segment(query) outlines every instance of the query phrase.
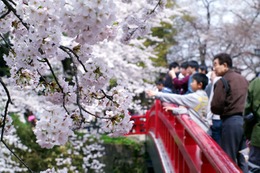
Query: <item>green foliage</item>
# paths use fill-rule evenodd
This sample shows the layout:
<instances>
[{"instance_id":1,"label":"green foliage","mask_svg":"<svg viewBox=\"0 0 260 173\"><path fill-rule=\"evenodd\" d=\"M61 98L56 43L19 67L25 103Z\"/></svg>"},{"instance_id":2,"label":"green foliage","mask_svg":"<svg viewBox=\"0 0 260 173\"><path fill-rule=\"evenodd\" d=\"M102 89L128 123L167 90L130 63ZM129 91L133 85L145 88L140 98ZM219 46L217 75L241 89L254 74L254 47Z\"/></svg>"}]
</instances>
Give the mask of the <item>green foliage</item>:
<instances>
[{"instance_id":1,"label":"green foliage","mask_svg":"<svg viewBox=\"0 0 260 173\"><path fill-rule=\"evenodd\" d=\"M163 40L160 42L155 41L148 39L144 42L144 45L148 47L149 46L154 46L157 57L158 58L151 58L154 63L155 66L162 66L166 67L168 66L167 63L166 56L168 52L170 47L175 44L176 44L176 41L174 39L174 34L175 36L177 32L175 28L173 28L172 24L167 23L165 22L161 22L161 26L152 28L152 36L158 37L159 38Z\"/></svg>"},{"instance_id":2,"label":"green foliage","mask_svg":"<svg viewBox=\"0 0 260 173\"><path fill-rule=\"evenodd\" d=\"M13 124L21 141L21 143L29 148L29 150L24 150L17 148L14 146L10 146L15 153L26 163L31 170L38 172L45 170L52 167L61 168L65 165L57 166L55 158L71 158L72 162L68 167L71 165L75 166L79 172L86 172L82 167L84 154L82 150L79 151L79 154L73 154L74 147L69 141L66 145L53 147L52 149L44 149L39 146L36 142L36 138L33 132L33 125L28 122L25 123L20 121L18 116L12 114ZM129 172L142 172L145 168L145 159L143 151L142 153L143 144L130 139L125 137L121 137L113 138L103 135L102 139L104 142L104 147L112 148L112 152L107 156L107 153L101 160L109 167L104 169L111 173L110 169L113 172L118 173L124 170L129 170ZM120 146L124 152L130 152L131 156L129 158L129 154L125 155L121 155L121 152L113 152L116 149ZM86 146L93 142L97 142L97 140L93 135L93 138L87 140L83 145ZM78 139L83 141L84 134L79 132L75 132ZM12 159L19 163L18 158L17 160L13 155ZM105 152L109 152L109 149L105 148ZM93 170L89 170L88 173L94 172ZM114 159L110 160L112 156ZM109 166L114 165L111 167Z\"/></svg>"},{"instance_id":3,"label":"green foliage","mask_svg":"<svg viewBox=\"0 0 260 173\"><path fill-rule=\"evenodd\" d=\"M195 20L195 19L196 18L188 14L185 14L181 17L185 20L183 21L192 22Z\"/></svg>"},{"instance_id":4,"label":"green foliage","mask_svg":"<svg viewBox=\"0 0 260 173\"><path fill-rule=\"evenodd\" d=\"M145 62L141 61L137 63L137 66L141 67L145 67Z\"/></svg>"},{"instance_id":5,"label":"green foliage","mask_svg":"<svg viewBox=\"0 0 260 173\"><path fill-rule=\"evenodd\" d=\"M174 5L175 4L174 1L170 0L167 0L166 7L167 8L172 8Z\"/></svg>"},{"instance_id":6,"label":"green foliage","mask_svg":"<svg viewBox=\"0 0 260 173\"><path fill-rule=\"evenodd\" d=\"M33 132L33 128L31 124L29 123L25 123L21 122L17 116L13 115L12 116L13 120L13 124L17 130L17 134L20 138L21 142L26 146L31 149L31 151L25 150L27 151L24 151L18 148L13 149L17 155L33 170L37 172L47 169L49 165L55 165L55 158L61 154L61 151L59 147L54 147L53 149L49 149L49 150L41 148L36 142L36 138ZM14 156L14 160L18 161Z\"/></svg>"},{"instance_id":7,"label":"green foliage","mask_svg":"<svg viewBox=\"0 0 260 173\"><path fill-rule=\"evenodd\" d=\"M110 86L109 84L109 89L110 89L117 86L118 84L117 83L117 79L113 78L112 79L111 78L109 82Z\"/></svg>"},{"instance_id":8,"label":"green foliage","mask_svg":"<svg viewBox=\"0 0 260 173\"><path fill-rule=\"evenodd\" d=\"M8 66L7 67L6 63L3 58L4 55L8 55L9 51L9 47L8 44L10 44L8 37L9 37L9 33L2 35L3 37L4 38L0 39L0 76L10 76L10 72Z\"/></svg>"},{"instance_id":9,"label":"green foliage","mask_svg":"<svg viewBox=\"0 0 260 173\"><path fill-rule=\"evenodd\" d=\"M39 146L36 142L36 138L33 132L33 128L34 128L31 124L27 122L25 123L21 122L17 116L13 115L12 117L13 119L13 123L15 127L17 130L17 134L20 138L21 142L29 148L30 148L30 151L26 150L27 151L24 151L18 148L14 148L15 153L30 167L33 171L38 172L45 170L51 167L54 167L61 168L65 166L57 166L56 163L55 159L58 158L66 158L71 157L72 161L71 165L75 166L79 172L84 172L83 167L82 169L83 159L83 154L76 155L68 152L69 150L73 150L74 147L69 143L63 146L58 146L54 147L51 149L44 149ZM82 138L83 134L79 133L77 133L78 138ZM12 158L18 162L20 162L14 157ZM88 143L87 143L83 145L88 145Z\"/></svg>"},{"instance_id":10,"label":"green foliage","mask_svg":"<svg viewBox=\"0 0 260 173\"><path fill-rule=\"evenodd\" d=\"M103 140L104 144L110 144L119 145L123 145L128 146L134 149L135 150L139 150L137 151L141 150L141 148L143 144L141 143L139 143L133 140L126 137L110 137L106 135L104 135L100 138Z\"/></svg>"},{"instance_id":11,"label":"green foliage","mask_svg":"<svg viewBox=\"0 0 260 173\"><path fill-rule=\"evenodd\" d=\"M106 153L103 158L106 165L105 169L104 169L106 173L110 173L111 172L115 173L130 172L140 173L147 172L146 158L147 156L144 149L144 143L136 141L127 137L113 137L113 138L104 135L102 138L106 147L105 152L106 150Z\"/></svg>"}]
</instances>

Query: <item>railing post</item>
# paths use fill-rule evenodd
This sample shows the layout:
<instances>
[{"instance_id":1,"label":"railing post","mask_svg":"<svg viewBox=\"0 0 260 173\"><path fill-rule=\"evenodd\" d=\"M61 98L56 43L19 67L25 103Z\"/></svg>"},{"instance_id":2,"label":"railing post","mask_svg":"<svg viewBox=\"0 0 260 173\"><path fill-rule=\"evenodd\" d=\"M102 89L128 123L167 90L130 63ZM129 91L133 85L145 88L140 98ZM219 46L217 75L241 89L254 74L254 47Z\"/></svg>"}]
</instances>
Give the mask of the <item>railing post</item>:
<instances>
[{"instance_id":1,"label":"railing post","mask_svg":"<svg viewBox=\"0 0 260 173\"><path fill-rule=\"evenodd\" d=\"M157 99L155 102L155 137L158 138L159 130L159 115L158 117L160 105L160 100Z\"/></svg>"},{"instance_id":2,"label":"railing post","mask_svg":"<svg viewBox=\"0 0 260 173\"><path fill-rule=\"evenodd\" d=\"M201 173L214 172L215 171L213 167L209 162L209 161L206 157L204 153L201 152L201 159L202 163L201 168Z\"/></svg>"},{"instance_id":3,"label":"railing post","mask_svg":"<svg viewBox=\"0 0 260 173\"><path fill-rule=\"evenodd\" d=\"M146 116L145 129L145 133L147 134L148 133L150 128L149 124L150 110L147 110L145 116Z\"/></svg>"}]
</instances>

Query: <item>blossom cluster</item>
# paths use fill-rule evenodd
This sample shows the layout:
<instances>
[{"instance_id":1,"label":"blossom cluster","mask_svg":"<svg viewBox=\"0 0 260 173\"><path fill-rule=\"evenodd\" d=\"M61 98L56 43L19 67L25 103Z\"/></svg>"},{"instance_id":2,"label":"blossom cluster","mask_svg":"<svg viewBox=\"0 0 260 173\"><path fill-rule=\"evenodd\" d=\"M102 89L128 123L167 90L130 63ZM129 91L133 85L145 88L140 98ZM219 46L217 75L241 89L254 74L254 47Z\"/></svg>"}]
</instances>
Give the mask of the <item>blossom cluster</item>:
<instances>
[{"instance_id":1,"label":"blossom cluster","mask_svg":"<svg viewBox=\"0 0 260 173\"><path fill-rule=\"evenodd\" d=\"M67 141L69 136L73 134L73 132L70 128L72 125L72 120L64 111L64 109L58 109L56 106L55 109L46 110L41 116L40 120L36 122L36 127L34 131L36 135L37 141L42 147L47 148L51 148L55 145L64 145Z\"/></svg>"},{"instance_id":2,"label":"blossom cluster","mask_svg":"<svg viewBox=\"0 0 260 173\"><path fill-rule=\"evenodd\" d=\"M98 133L96 136L89 134L86 130L82 130L80 131L81 135L72 135L69 139L70 143L72 144L72 148L66 151L66 153L63 153L60 157L55 159L56 163L59 168L55 168L44 170L46 171L41 171L41 173L47 173L56 172L54 173L61 172L59 173L73 172L77 173L79 172L75 166L73 166L73 162L72 158L66 156L69 155L73 155L76 157L80 155L80 158L81 156L83 162L82 167L84 170L84 172L96 172L100 173L103 172L103 168L105 165L101 163L99 159L105 154L104 151L104 147L99 143L103 143L102 142Z\"/></svg>"},{"instance_id":3,"label":"blossom cluster","mask_svg":"<svg viewBox=\"0 0 260 173\"><path fill-rule=\"evenodd\" d=\"M163 10L166 4L166 0L149 0L145 1L135 1L137 2L129 1L123 1L126 3L131 3L133 4L130 8L132 7L132 14L125 13L127 14L123 20L121 26L122 24L122 33L121 42L125 44L127 44L133 39L144 36L148 34L151 28L151 26L147 21L156 16L159 12ZM140 6L142 7L144 6L147 8L141 8L143 10L140 10ZM139 5L139 8L135 8L138 7Z\"/></svg>"},{"instance_id":4,"label":"blossom cluster","mask_svg":"<svg viewBox=\"0 0 260 173\"><path fill-rule=\"evenodd\" d=\"M3 57L10 69L11 76L9 79L9 86L14 84L20 87L21 91L27 93L28 89L32 90L39 99L38 103L30 103L30 109L37 113L38 120L34 131L37 137L37 141L42 147L50 148L56 145L62 145L66 143L69 137L73 134L73 130L88 126L89 121L96 118L100 122L102 131L116 136L128 133L132 126L128 112L129 105L131 105L133 94L128 92L125 86L121 80L117 80L117 85L110 88L110 79L116 77L115 72L111 70L109 64L101 58L92 53L93 48L101 42L110 41L119 35L126 44L131 39L136 38L149 32L146 22L155 10L162 6L164 0L156 0L148 1L149 9L140 11L141 18L135 15L124 16L120 16L125 8L121 8L122 2L136 6L132 1L110 0L103 1L97 0L51 0L47 1L27 0L16 0L12 1L0 1L0 14L7 14L0 19L0 33L10 33L10 53ZM66 73L63 69L63 61L67 60L68 58L71 62L70 66L71 70L70 79L67 78ZM101 164L97 164L92 167L98 168ZM24 106L27 99L19 106ZM122 27L120 34L116 31L120 31L119 27ZM137 6L142 9L143 7Z\"/></svg>"},{"instance_id":5,"label":"blossom cluster","mask_svg":"<svg viewBox=\"0 0 260 173\"><path fill-rule=\"evenodd\" d=\"M123 46L115 41L111 54L107 51L105 57L100 56L96 48L102 45L101 41L106 43L117 37L125 38L123 42L127 43L132 39L148 33L149 27L146 22L152 15L153 10L163 7L163 0L149 0L147 9L145 3L140 6L135 1L109 0L104 1L96 0L51 0L47 1L27 0L16 0L12 1L0 1L0 14L8 14L0 20L0 35L10 31L10 52L4 58L10 68L11 76L8 88L15 84L20 87L11 91L13 105L9 107L15 112L24 113L24 109L28 109L35 113L38 120L34 132L40 147L51 148L55 145L64 145L76 129L88 127L92 119L96 119L101 126L101 130L114 136L128 133L132 126L128 112L128 108L132 103L133 93L128 93L125 78L140 78L140 75L133 75L132 71L136 73L141 68L137 65L140 54L143 59L153 56L140 47L137 51L128 47L130 58L125 59L121 54L128 54L125 50L116 55L116 49L121 50ZM100 169L104 166L94 159L101 156L102 149L97 145L89 146L83 151L86 155L82 166L87 169ZM66 77L62 62L68 58L71 62L71 81ZM126 16L131 10L125 13L122 2L132 6L134 10L132 15ZM60 172L77 171L72 167L60 170L50 169L45 172ZM110 88L110 78L117 79L117 85ZM8 4L15 9L8 12ZM121 74L120 70L127 71L127 67L132 69ZM7 121L5 131L9 126L11 121ZM95 150L99 150L95 155L90 153ZM134 83L142 83L142 78ZM139 14L134 15L139 8ZM104 53L104 48L98 51ZM58 159L56 164L62 164ZM68 158L66 164L71 163ZM123 61L125 66L120 67ZM91 164L89 160L95 160ZM110 64L114 63L113 69ZM149 66L150 62L145 64Z\"/></svg>"},{"instance_id":6,"label":"blossom cluster","mask_svg":"<svg viewBox=\"0 0 260 173\"><path fill-rule=\"evenodd\" d=\"M6 20L16 24L8 27L12 33L11 42L13 43L12 50L5 58L6 63L11 69L11 79L18 85L25 88L30 86L33 89L45 95L47 100L54 104L53 109L59 110L61 104L65 110L63 115L60 111L53 111L40 116L40 121L37 123L35 132L40 146L49 148L55 145L64 144L66 137L70 132L65 134L59 133L55 123L60 123L70 119L69 115L73 115L77 111L83 123L86 117L86 106L96 106L100 103L99 109L102 110L106 106L101 103L109 99L100 93L100 89L106 91L111 73L106 66L89 55L89 45L95 44L114 35L113 29L115 29L112 22L115 22L115 11L116 7L113 1L109 1L101 2L100 0L82 1L78 0L72 1L65 0L39 1L32 1L16 0L16 11L19 18L15 18L14 14L9 14ZM60 61L65 59L66 57L71 59L74 73L73 81L74 85L69 84L59 70L62 65ZM122 117L128 116L127 111L127 105L112 110L115 116L119 114L126 114ZM45 77L52 75L56 80L49 80ZM45 131L51 126L54 131ZM66 124L68 129L71 128L71 124ZM0 32L6 32L3 27ZM70 40L68 45L65 40ZM115 103L114 99L110 101ZM126 129L123 133L127 133ZM61 135L65 136L63 139ZM50 116L44 119L48 115Z\"/></svg>"}]
</instances>

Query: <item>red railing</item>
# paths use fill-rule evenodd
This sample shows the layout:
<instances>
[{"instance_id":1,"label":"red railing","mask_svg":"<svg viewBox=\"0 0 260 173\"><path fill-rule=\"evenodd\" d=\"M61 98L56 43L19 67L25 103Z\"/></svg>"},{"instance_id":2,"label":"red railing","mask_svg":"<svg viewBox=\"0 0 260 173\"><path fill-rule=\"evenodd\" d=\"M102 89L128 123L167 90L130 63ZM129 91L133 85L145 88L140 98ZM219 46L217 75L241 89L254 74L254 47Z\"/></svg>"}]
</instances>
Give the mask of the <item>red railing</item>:
<instances>
[{"instance_id":1,"label":"red railing","mask_svg":"<svg viewBox=\"0 0 260 173\"><path fill-rule=\"evenodd\" d=\"M147 115L133 115L131 118L132 121L133 119L134 123L132 128L128 134L129 135L138 134L138 135L142 134L146 134L147 133L146 129L147 129L146 125L147 126L146 120L149 118L145 116Z\"/></svg>"},{"instance_id":2,"label":"red railing","mask_svg":"<svg viewBox=\"0 0 260 173\"><path fill-rule=\"evenodd\" d=\"M155 136L155 138L159 138L162 142L170 160L173 169L175 173L212 173L216 172L225 173L240 173L242 172L238 167L225 153L213 139L205 132L187 115L174 116L170 111L166 112L162 109L162 106L159 100L156 100L155 105L151 109L147 111L146 115L140 116L132 117L136 124L135 124L134 128L130 134L142 134L146 133L148 136L148 132L152 132Z\"/></svg>"}]
</instances>

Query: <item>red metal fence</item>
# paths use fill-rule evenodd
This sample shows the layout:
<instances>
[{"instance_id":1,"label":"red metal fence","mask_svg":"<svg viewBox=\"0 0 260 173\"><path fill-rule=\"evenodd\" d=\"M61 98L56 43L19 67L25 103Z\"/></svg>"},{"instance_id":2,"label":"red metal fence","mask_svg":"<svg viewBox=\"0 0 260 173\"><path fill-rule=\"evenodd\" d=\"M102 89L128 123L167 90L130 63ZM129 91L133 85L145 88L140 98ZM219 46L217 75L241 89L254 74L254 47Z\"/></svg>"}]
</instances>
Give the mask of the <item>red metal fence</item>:
<instances>
[{"instance_id":1,"label":"red metal fence","mask_svg":"<svg viewBox=\"0 0 260 173\"><path fill-rule=\"evenodd\" d=\"M146 131L147 129L146 125L147 126L146 120L149 118L145 116L148 116L146 115L133 115L131 118L132 121L133 119L134 123L132 128L128 134L129 135L134 134L138 134L138 135L142 134L146 134L148 132Z\"/></svg>"},{"instance_id":2,"label":"red metal fence","mask_svg":"<svg viewBox=\"0 0 260 173\"><path fill-rule=\"evenodd\" d=\"M174 116L170 111L166 112L162 109L162 106L159 100L156 100L155 104L151 109L147 111L146 115L138 116L133 116L132 118L135 122L132 131L128 134L148 134L149 131L155 134L155 138L159 138L163 143L165 149L168 154L172 167L175 173L212 173L216 172L225 173L238 173L242 172L237 166L225 153L213 139L205 132L187 115Z\"/></svg>"}]
</instances>

